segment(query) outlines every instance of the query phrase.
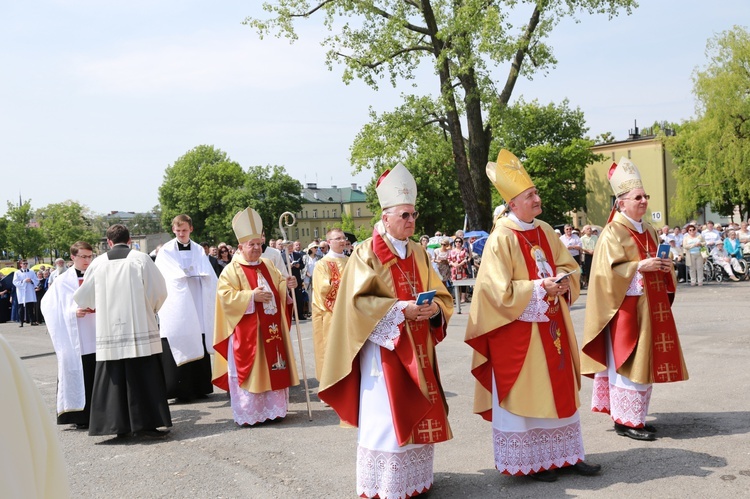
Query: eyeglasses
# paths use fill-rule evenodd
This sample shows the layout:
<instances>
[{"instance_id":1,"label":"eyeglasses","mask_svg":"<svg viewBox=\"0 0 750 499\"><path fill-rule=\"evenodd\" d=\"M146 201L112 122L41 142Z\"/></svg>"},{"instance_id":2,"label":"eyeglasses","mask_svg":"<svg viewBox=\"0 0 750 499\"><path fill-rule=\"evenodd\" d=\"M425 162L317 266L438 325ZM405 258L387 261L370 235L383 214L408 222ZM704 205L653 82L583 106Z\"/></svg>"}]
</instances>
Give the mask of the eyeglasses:
<instances>
[{"instance_id":1,"label":"eyeglasses","mask_svg":"<svg viewBox=\"0 0 750 499\"><path fill-rule=\"evenodd\" d=\"M77 255L74 257L79 258L85 260L92 260L94 256L92 255Z\"/></svg>"},{"instance_id":2,"label":"eyeglasses","mask_svg":"<svg viewBox=\"0 0 750 499\"><path fill-rule=\"evenodd\" d=\"M695 228L689 228L688 231L694 231L697 229Z\"/></svg>"},{"instance_id":3,"label":"eyeglasses","mask_svg":"<svg viewBox=\"0 0 750 499\"><path fill-rule=\"evenodd\" d=\"M647 194L641 195L640 194L636 196L631 198L623 198L625 199L629 199L637 201L641 201L643 199L648 200L650 199L650 195Z\"/></svg>"},{"instance_id":4,"label":"eyeglasses","mask_svg":"<svg viewBox=\"0 0 750 499\"><path fill-rule=\"evenodd\" d=\"M413 212L403 212L400 214L396 215L404 220L408 220L409 218L410 217L414 219L414 220L418 219L419 214L418 210Z\"/></svg>"}]
</instances>

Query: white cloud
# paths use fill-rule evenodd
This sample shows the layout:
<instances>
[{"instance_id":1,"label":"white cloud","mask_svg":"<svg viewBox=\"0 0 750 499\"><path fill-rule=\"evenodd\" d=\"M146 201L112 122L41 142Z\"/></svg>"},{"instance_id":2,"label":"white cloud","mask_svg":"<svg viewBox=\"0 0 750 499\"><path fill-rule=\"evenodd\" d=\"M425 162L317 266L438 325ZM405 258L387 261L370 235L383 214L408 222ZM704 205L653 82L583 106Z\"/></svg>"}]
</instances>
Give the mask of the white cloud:
<instances>
[{"instance_id":1,"label":"white cloud","mask_svg":"<svg viewBox=\"0 0 750 499\"><path fill-rule=\"evenodd\" d=\"M326 73L320 71L324 58L324 50L317 43L301 42L290 45L287 40L272 38L259 40L250 32L250 28L244 28L246 33L228 36L208 31L186 37L154 38L133 43L115 49L113 53L98 52L90 55L76 57L72 64L74 75L81 80L84 88L95 93L137 95L179 92L207 93L240 88L251 90L288 90L316 82L326 77Z\"/></svg>"}]
</instances>

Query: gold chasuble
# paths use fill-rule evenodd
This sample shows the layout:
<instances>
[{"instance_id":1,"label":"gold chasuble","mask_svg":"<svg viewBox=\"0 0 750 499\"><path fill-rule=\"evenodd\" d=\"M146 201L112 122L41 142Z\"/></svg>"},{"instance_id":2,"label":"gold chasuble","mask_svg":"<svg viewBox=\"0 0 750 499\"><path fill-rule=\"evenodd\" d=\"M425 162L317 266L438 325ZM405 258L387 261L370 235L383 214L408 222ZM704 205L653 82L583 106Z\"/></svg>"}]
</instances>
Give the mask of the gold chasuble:
<instances>
[{"instance_id":1,"label":"gold chasuble","mask_svg":"<svg viewBox=\"0 0 750 499\"><path fill-rule=\"evenodd\" d=\"M547 299L549 307L545 314L549 322L526 322L519 319L533 298L534 280L576 270L580 267L549 224L535 220L533 229L524 231L508 217L497 220L485 246L475 288L465 340L473 348L472 373L476 377L474 411L488 421L492 420L492 384L493 374L501 408L518 416L557 419L573 416L579 405L580 373L578 349L568 305L578 299L579 289L579 273L570 275L570 291L566 299Z\"/></svg>"},{"instance_id":2,"label":"gold chasuble","mask_svg":"<svg viewBox=\"0 0 750 499\"><path fill-rule=\"evenodd\" d=\"M312 317L313 327L313 339L315 358L316 379L320 380L324 361L324 357L329 333L333 309L339 290L342 274L348 259L347 257L333 257L329 253L316 263L313 273Z\"/></svg>"},{"instance_id":3,"label":"gold chasuble","mask_svg":"<svg viewBox=\"0 0 750 499\"><path fill-rule=\"evenodd\" d=\"M453 311L452 298L431 266L428 255L417 242L408 241L406 258L400 260L386 235L379 233L377 225L373 236L356 247L345 268L334 308L321 380L319 396L335 410L343 422L353 426L359 426L360 366L358 354L377 324L399 300L413 300L420 291L437 290L435 300L442 312L442 324L436 326L429 321L406 321L400 325L400 335L396 340L393 352L380 346L383 373L386 381L395 432L399 445L436 443L453 438L447 419L447 405L440 381L435 347L445 336L448 322Z\"/></svg>"},{"instance_id":4,"label":"gold chasuble","mask_svg":"<svg viewBox=\"0 0 750 499\"><path fill-rule=\"evenodd\" d=\"M259 265L249 265L238 252L220 275L217 287L214 339L214 348L218 354L214 358L213 375L213 384L229 392L227 373L227 361L230 335L234 334L233 351L239 385L249 393L259 393L286 388L300 384L289 334L292 301L287 299L287 288L285 279L269 260L262 258ZM245 314L252 297L252 290L258 287L258 281L265 281L265 285L273 294L276 306L275 313L266 313L263 303L255 302L255 311L251 314Z\"/></svg>"},{"instance_id":5,"label":"gold chasuble","mask_svg":"<svg viewBox=\"0 0 750 499\"><path fill-rule=\"evenodd\" d=\"M688 376L671 308L676 286L675 272L643 272L642 296L625 296L637 271L639 261L656 255L658 237L654 228L644 222L644 233L639 234L623 214L616 213L612 221L603 229L594 254L589 285L584 330L584 342L581 355L582 371L587 377L606 370L607 347L605 332L609 331L617 373L638 384L647 384L687 380Z\"/></svg>"}]
</instances>

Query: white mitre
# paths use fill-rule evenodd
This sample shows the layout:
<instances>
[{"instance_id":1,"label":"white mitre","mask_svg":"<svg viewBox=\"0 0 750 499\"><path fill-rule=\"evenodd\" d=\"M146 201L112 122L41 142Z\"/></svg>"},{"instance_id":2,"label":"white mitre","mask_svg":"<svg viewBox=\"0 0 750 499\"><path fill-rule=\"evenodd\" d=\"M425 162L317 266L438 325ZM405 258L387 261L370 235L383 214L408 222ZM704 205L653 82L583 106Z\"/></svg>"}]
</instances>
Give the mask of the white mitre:
<instances>
[{"instance_id":1,"label":"white mitre","mask_svg":"<svg viewBox=\"0 0 750 499\"><path fill-rule=\"evenodd\" d=\"M249 207L237 213L232 220L232 227L239 243L243 243L253 239L262 238L263 224L260 215L253 209Z\"/></svg>"},{"instance_id":2,"label":"white mitre","mask_svg":"<svg viewBox=\"0 0 750 499\"><path fill-rule=\"evenodd\" d=\"M391 170L386 170L379 178L376 185L376 191L380 205L383 210L392 207L405 204L412 205L416 205L417 188L415 179L403 164L399 163Z\"/></svg>"},{"instance_id":3,"label":"white mitre","mask_svg":"<svg viewBox=\"0 0 750 499\"><path fill-rule=\"evenodd\" d=\"M618 197L637 188L643 188L641 177L638 169L635 164L631 162L628 158L622 157L618 163L613 163L608 172L608 179L616 197Z\"/></svg>"}]
</instances>

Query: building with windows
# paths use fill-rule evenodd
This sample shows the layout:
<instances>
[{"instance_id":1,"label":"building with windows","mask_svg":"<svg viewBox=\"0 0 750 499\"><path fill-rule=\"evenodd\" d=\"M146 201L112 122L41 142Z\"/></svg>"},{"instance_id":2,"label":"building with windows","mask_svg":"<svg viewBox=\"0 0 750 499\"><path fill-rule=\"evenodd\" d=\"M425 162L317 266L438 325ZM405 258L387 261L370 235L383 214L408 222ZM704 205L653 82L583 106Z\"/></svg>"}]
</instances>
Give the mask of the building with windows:
<instances>
[{"instance_id":1,"label":"building with windows","mask_svg":"<svg viewBox=\"0 0 750 499\"><path fill-rule=\"evenodd\" d=\"M334 227L342 227L342 214L346 214L352 218L355 228L372 228L373 211L368 210L365 193L353 182L350 187L340 188L334 185L328 188L319 188L316 183L307 183L302 190L302 206L300 212L296 213L297 222L286 235L292 240L299 240L303 247L318 238L323 239L327 231Z\"/></svg>"}]
</instances>

